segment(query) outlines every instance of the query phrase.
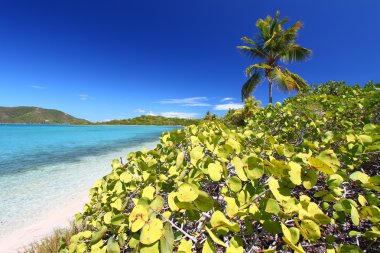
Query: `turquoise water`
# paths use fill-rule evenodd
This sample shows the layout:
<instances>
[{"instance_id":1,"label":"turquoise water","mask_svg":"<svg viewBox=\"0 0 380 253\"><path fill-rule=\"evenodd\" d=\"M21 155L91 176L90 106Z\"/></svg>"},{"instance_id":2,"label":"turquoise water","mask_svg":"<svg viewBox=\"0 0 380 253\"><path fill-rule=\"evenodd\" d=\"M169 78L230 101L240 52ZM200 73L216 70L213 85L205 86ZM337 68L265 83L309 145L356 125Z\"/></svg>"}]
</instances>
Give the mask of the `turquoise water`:
<instances>
[{"instance_id":1,"label":"turquoise water","mask_svg":"<svg viewBox=\"0 0 380 253\"><path fill-rule=\"evenodd\" d=\"M95 181L111 171L110 164L113 158L125 157L128 152L144 147L153 149L163 131L171 131L177 127L147 126L77 126L55 125L0 125L0 238L11 232L38 221L46 213L52 210L62 208L64 204L73 199L80 193L88 191Z\"/></svg>"}]
</instances>

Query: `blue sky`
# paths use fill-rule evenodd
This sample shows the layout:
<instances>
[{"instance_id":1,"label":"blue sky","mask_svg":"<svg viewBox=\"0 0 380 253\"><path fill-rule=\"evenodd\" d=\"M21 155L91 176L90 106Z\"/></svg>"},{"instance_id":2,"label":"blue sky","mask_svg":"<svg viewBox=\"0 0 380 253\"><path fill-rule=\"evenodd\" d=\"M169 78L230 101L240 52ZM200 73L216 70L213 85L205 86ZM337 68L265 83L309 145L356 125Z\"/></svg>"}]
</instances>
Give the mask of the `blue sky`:
<instances>
[{"instance_id":1,"label":"blue sky","mask_svg":"<svg viewBox=\"0 0 380 253\"><path fill-rule=\"evenodd\" d=\"M245 82L244 69L252 62L236 49L242 36L252 37L256 32L255 21L280 9L281 16L290 18L290 23L301 20L305 27L300 31L298 43L313 50L312 59L300 64L289 64L288 68L304 77L310 83L319 83L331 80L346 80L349 84L364 83L370 80L379 81L380 31L380 20L378 16L380 0L355 1L331 0L327 1L281 0L251 1L245 0L224 1L216 0L194 0L190 1L170 0L153 1L141 0L89 0L23 1L0 1L0 106L19 106L24 105L58 109L78 117L96 121L132 117L144 114L152 114L169 116L202 117L209 110L223 116L227 107L239 106L241 85ZM267 83L263 83L253 94L266 105L268 99ZM282 101L288 95L274 91L274 101Z\"/></svg>"}]
</instances>

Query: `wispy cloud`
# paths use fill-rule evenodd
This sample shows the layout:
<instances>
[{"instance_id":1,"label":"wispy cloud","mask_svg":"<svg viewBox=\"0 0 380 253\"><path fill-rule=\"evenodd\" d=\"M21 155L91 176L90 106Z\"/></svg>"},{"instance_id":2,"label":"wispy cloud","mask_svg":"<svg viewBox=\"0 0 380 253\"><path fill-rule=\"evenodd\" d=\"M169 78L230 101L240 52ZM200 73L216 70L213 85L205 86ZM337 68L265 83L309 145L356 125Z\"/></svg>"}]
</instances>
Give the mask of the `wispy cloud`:
<instances>
[{"instance_id":1,"label":"wispy cloud","mask_svg":"<svg viewBox=\"0 0 380 253\"><path fill-rule=\"evenodd\" d=\"M135 110L136 112L140 113L144 113L147 112L143 109L139 108Z\"/></svg>"},{"instance_id":2,"label":"wispy cloud","mask_svg":"<svg viewBox=\"0 0 380 253\"><path fill-rule=\"evenodd\" d=\"M84 94L80 94L79 96L80 100L84 100L82 101L88 100L89 96L90 95Z\"/></svg>"},{"instance_id":3,"label":"wispy cloud","mask_svg":"<svg viewBox=\"0 0 380 253\"><path fill-rule=\"evenodd\" d=\"M30 86L34 89L46 89L46 87L45 86L35 85Z\"/></svg>"},{"instance_id":4,"label":"wispy cloud","mask_svg":"<svg viewBox=\"0 0 380 253\"><path fill-rule=\"evenodd\" d=\"M222 99L221 98L221 102L226 102L235 100L235 98L227 97Z\"/></svg>"},{"instance_id":5,"label":"wispy cloud","mask_svg":"<svg viewBox=\"0 0 380 253\"><path fill-rule=\"evenodd\" d=\"M164 99L160 101L159 102L159 103L164 104L177 104L183 106L211 106L208 102L207 104L208 98L206 97L192 97L188 98L182 98Z\"/></svg>"},{"instance_id":6,"label":"wispy cloud","mask_svg":"<svg viewBox=\"0 0 380 253\"><path fill-rule=\"evenodd\" d=\"M162 116L170 118L194 118L199 115L198 113L194 113L180 112L176 112L172 111L170 112L165 112L161 113Z\"/></svg>"},{"instance_id":7,"label":"wispy cloud","mask_svg":"<svg viewBox=\"0 0 380 253\"><path fill-rule=\"evenodd\" d=\"M239 103L229 103L227 104L222 104L216 105L214 106L214 110L223 110L236 109L240 109L244 107L244 105Z\"/></svg>"}]
</instances>

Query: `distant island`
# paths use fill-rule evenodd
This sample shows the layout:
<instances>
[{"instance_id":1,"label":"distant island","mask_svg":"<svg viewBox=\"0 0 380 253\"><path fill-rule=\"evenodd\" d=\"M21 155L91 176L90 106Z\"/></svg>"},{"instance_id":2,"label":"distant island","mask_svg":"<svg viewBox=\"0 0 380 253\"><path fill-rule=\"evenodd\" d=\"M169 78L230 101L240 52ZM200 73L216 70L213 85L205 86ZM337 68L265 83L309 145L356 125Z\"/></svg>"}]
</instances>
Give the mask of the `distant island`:
<instances>
[{"instance_id":1,"label":"distant island","mask_svg":"<svg viewBox=\"0 0 380 253\"><path fill-rule=\"evenodd\" d=\"M27 106L20 106L18 107L0 107L0 123L19 123L42 124L91 124L90 122L84 119L77 118L70 115L61 111L52 109L46 109L37 107Z\"/></svg>"},{"instance_id":2,"label":"distant island","mask_svg":"<svg viewBox=\"0 0 380 253\"><path fill-rule=\"evenodd\" d=\"M36 124L61 124L84 125L178 125L185 126L193 124L197 124L200 120L195 119L173 118L169 118L161 116L156 116L144 115L129 119L115 120L103 122L98 122L94 123L84 119L77 118L64 112L58 110L27 106L22 106L18 107L0 107L0 123L13 123Z\"/></svg>"},{"instance_id":3,"label":"distant island","mask_svg":"<svg viewBox=\"0 0 380 253\"><path fill-rule=\"evenodd\" d=\"M201 121L199 119L195 119L175 118L169 118L161 116L142 115L134 118L129 119L115 120L104 122L100 122L95 124L110 125L176 125L187 126L193 124L197 124Z\"/></svg>"}]
</instances>

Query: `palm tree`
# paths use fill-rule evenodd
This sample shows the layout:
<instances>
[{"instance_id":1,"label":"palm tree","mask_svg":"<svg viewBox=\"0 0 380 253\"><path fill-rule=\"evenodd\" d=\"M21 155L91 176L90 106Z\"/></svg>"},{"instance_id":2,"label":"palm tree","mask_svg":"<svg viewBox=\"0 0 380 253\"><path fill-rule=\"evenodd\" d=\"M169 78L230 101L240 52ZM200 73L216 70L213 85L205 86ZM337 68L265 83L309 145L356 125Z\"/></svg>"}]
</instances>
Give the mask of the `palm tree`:
<instances>
[{"instance_id":1,"label":"palm tree","mask_svg":"<svg viewBox=\"0 0 380 253\"><path fill-rule=\"evenodd\" d=\"M295 43L298 32L302 26L302 22L298 21L292 26L287 29L283 29L283 24L287 22L287 18L279 20L280 11L277 11L275 17L267 16L265 20L259 19L256 23L259 33L255 40L245 37L241 39L250 46L239 46L237 47L254 60L262 60L263 62L256 63L246 68L246 74L249 78L242 88L241 92L242 100L247 98L261 81L264 77L268 80L269 86L269 103L272 103L272 86L275 85L282 91L303 90L308 88L306 81L296 74L291 72L286 68L279 66L279 61L285 63L305 60L310 56L312 51L301 46Z\"/></svg>"}]
</instances>

